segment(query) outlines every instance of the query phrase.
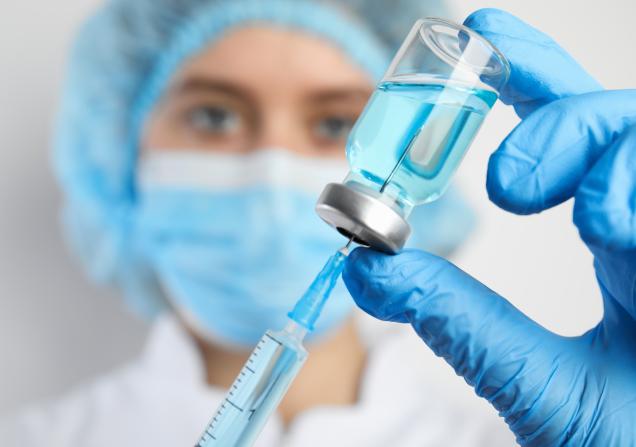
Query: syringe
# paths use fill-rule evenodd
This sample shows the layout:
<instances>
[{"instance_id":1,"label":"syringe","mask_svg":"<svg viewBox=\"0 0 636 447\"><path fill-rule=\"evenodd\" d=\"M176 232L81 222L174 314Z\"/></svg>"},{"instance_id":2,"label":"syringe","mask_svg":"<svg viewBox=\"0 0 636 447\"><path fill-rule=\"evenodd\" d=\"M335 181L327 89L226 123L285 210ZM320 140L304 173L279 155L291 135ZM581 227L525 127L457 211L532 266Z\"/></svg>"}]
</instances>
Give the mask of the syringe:
<instances>
[{"instance_id":1,"label":"syringe","mask_svg":"<svg viewBox=\"0 0 636 447\"><path fill-rule=\"evenodd\" d=\"M196 447L245 447L253 444L270 416L275 410L307 358L307 352L301 343L305 335L314 329L314 325L339 277L342 272L351 241L330 258L308 289L289 314L289 322L282 331L267 331L255 348L229 390L225 398L201 438Z\"/></svg>"}]
</instances>

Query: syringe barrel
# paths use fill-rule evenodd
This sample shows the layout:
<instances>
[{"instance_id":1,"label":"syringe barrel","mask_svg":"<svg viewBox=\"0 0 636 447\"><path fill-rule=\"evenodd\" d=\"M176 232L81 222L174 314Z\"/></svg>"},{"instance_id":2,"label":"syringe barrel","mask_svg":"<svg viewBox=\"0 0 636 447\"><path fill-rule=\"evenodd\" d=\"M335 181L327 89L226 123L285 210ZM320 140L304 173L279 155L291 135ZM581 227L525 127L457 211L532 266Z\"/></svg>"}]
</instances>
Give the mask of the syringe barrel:
<instances>
[{"instance_id":1,"label":"syringe barrel","mask_svg":"<svg viewBox=\"0 0 636 447\"><path fill-rule=\"evenodd\" d=\"M275 410L307 358L307 352L301 342L305 332L303 328L290 324L285 330L276 332L268 331L261 339L245 364L196 447L249 447L254 443L270 416Z\"/></svg>"}]
</instances>

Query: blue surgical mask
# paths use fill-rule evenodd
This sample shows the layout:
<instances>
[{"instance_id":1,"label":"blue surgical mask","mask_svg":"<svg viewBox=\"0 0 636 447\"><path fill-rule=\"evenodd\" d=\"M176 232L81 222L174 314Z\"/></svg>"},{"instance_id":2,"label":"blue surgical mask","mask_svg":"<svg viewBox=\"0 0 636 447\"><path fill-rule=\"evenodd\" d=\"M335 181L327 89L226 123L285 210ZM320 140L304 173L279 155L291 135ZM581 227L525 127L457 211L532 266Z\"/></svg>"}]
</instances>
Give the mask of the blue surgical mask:
<instances>
[{"instance_id":1,"label":"blue surgical mask","mask_svg":"<svg viewBox=\"0 0 636 447\"><path fill-rule=\"evenodd\" d=\"M348 169L345 161L301 157L281 149L265 149L244 155L178 150L149 151L140 161L138 175L139 209L137 228L143 254L155 272L170 304L199 334L212 342L230 347L244 348L253 346L267 328L283 328L287 314L329 257L347 241L321 221L314 212L315 202L322 187L329 182L342 180ZM318 336L340 325L350 313L353 303L343 284L339 281L316 327L314 335Z\"/></svg>"}]
</instances>

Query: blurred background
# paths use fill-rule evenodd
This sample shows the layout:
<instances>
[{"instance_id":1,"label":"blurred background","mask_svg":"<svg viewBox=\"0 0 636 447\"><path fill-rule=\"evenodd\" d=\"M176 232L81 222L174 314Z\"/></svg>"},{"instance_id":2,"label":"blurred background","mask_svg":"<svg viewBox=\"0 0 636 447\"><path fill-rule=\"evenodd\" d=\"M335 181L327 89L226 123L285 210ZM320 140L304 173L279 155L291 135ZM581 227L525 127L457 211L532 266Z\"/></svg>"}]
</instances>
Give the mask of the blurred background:
<instances>
[{"instance_id":1,"label":"blurred background","mask_svg":"<svg viewBox=\"0 0 636 447\"><path fill-rule=\"evenodd\" d=\"M49 140L68 46L80 20L98 5L100 0L66 0L62 2L23 1L5 3L0 24L0 184L0 414L33 401L56 396L68 388L134 358L141 350L148 327L125 310L113 291L96 289L84 278L78 265L66 249L60 234L59 215L60 196L50 169ZM461 267L507 298L543 325L562 334L575 335L587 330L599 320L602 311L589 254L579 240L575 229L571 224L571 203L537 216L519 217L507 214L488 202L484 186L487 158L517 121L513 112L500 104L495 107L456 177L478 215L479 227L454 259ZM562 2L551 0L474 1L451 1L454 19L460 21L472 10L486 6L506 9L553 36L608 88L636 88L636 59L632 56L636 2L629 0Z\"/></svg>"}]
</instances>

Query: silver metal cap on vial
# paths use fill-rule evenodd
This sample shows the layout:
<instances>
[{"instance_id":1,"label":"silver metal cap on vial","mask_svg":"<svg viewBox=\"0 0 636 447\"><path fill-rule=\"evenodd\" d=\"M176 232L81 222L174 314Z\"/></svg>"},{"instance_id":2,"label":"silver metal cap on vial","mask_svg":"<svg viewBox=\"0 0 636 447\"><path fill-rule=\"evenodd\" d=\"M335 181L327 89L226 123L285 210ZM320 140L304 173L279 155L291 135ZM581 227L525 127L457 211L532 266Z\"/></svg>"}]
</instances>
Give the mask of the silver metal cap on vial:
<instances>
[{"instance_id":1,"label":"silver metal cap on vial","mask_svg":"<svg viewBox=\"0 0 636 447\"><path fill-rule=\"evenodd\" d=\"M388 253L394 254L403 247L410 234L411 229L406 220L391 207L377 198L340 183L331 183L326 186L318 200L316 207L317 214L326 222L348 238L354 237L354 241Z\"/></svg>"}]
</instances>

